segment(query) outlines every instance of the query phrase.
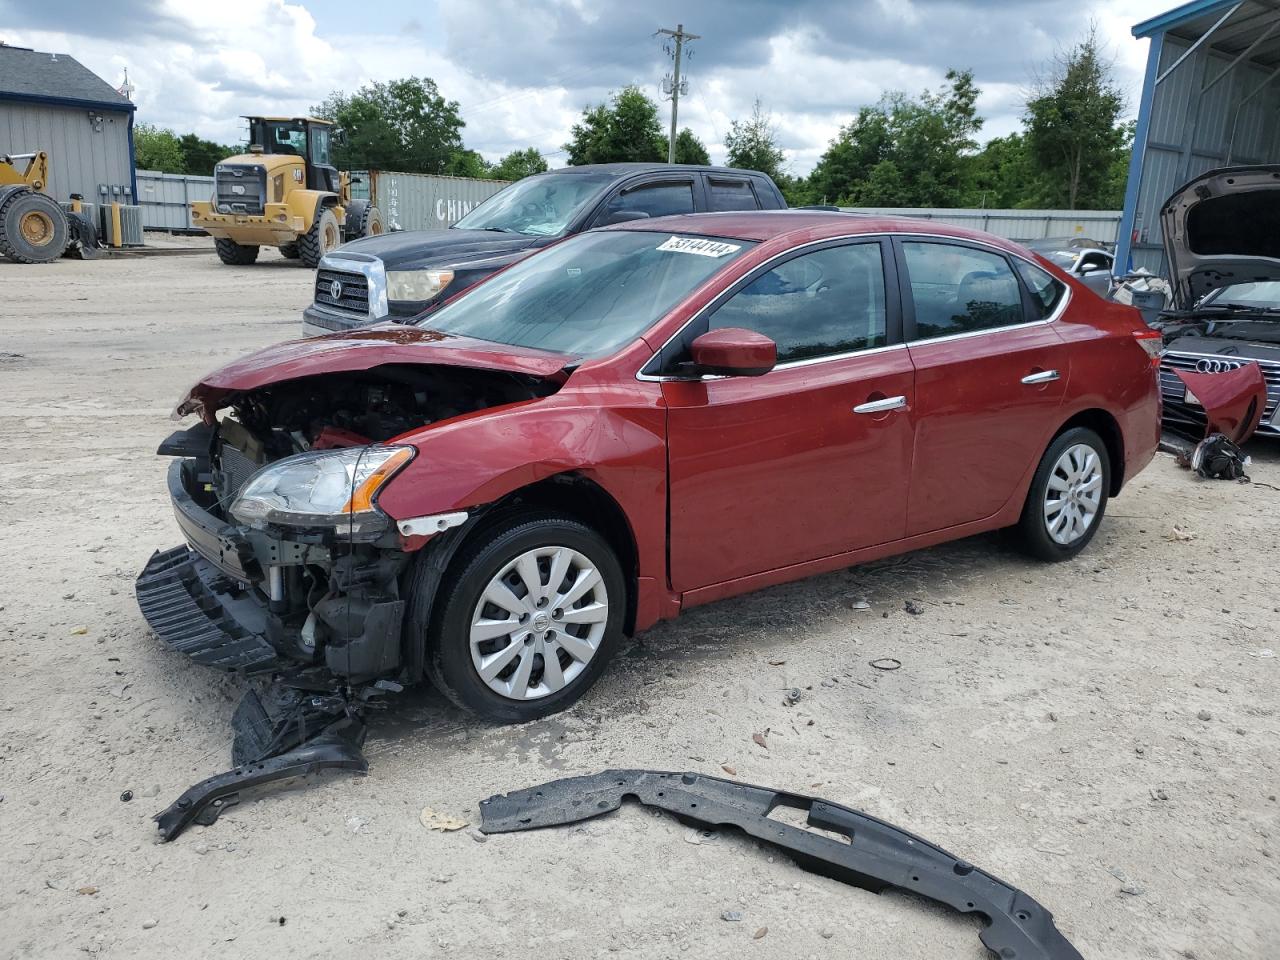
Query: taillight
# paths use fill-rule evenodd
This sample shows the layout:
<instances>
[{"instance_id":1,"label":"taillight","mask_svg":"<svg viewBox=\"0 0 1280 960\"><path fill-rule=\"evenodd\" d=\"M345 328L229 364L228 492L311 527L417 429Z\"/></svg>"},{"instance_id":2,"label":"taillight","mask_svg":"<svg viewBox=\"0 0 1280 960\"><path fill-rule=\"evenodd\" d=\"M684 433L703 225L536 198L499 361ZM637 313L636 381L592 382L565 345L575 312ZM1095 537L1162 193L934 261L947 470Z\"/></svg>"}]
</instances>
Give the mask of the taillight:
<instances>
[{"instance_id":1,"label":"taillight","mask_svg":"<svg viewBox=\"0 0 1280 960\"><path fill-rule=\"evenodd\" d=\"M1150 359L1152 366L1158 366L1163 352L1163 335L1157 330L1147 329L1133 331L1133 335L1135 339L1147 354Z\"/></svg>"}]
</instances>

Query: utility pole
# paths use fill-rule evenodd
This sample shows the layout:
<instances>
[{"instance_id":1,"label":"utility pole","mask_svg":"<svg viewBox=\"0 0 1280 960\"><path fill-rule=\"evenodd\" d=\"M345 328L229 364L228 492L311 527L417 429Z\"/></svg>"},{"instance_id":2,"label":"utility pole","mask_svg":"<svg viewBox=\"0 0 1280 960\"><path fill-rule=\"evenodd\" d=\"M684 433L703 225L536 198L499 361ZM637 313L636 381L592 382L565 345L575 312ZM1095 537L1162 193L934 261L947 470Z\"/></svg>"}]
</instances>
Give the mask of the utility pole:
<instances>
[{"instance_id":1,"label":"utility pole","mask_svg":"<svg viewBox=\"0 0 1280 960\"><path fill-rule=\"evenodd\" d=\"M682 24L678 24L675 31L665 28L657 30L657 34L673 38L675 42L673 55L674 61L674 74L671 86L671 120L668 153L668 163L672 165L675 161L675 148L677 132L678 103L681 92L681 63L683 46L686 41L701 39L699 35L690 34L685 32Z\"/></svg>"}]
</instances>

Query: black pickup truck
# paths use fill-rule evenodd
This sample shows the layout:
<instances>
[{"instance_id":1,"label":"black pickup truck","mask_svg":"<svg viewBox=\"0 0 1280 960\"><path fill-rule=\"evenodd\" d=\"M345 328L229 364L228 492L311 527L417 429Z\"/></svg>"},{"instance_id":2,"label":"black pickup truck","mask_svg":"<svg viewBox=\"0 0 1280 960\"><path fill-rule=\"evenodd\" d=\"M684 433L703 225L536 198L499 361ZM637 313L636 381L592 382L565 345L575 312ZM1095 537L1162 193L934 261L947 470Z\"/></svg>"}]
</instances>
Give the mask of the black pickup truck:
<instances>
[{"instance_id":1,"label":"black pickup truck","mask_svg":"<svg viewBox=\"0 0 1280 960\"><path fill-rule=\"evenodd\" d=\"M307 334L324 334L389 320L405 319L431 308L509 264L565 236L604 225L645 218L697 212L786 208L786 203L774 182L764 173L722 167L641 163L571 166L522 179L487 200L447 230L402 232L366 237L345 245L321 258L316 277L313 302L304 312L304 329Z\"/></svg>"}]
</instances>

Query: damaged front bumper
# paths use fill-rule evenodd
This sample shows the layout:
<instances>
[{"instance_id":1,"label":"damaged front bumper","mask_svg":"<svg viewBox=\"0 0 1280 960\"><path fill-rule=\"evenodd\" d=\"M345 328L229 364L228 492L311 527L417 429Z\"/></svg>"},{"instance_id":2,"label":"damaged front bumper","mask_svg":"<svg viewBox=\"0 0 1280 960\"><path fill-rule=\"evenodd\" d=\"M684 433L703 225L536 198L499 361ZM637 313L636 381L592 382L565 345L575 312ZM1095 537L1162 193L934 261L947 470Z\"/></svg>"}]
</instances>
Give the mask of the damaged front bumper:
<instances>
[{"instance_id":1,"label":"damaged front bumper","mask_svg":"<svg viewBox=\"0 0 1280 960\"><path fill-rule=\"evenodd\" d=\"M609 770L596 775L564 779L481 801L482 833L493 834L570 824L617 810L626 798L669 812L683 820L707 827L731 827L792 854L800 867L876 892L894 887L929 899L962 913L980 916L988 923L978 936L994 956L1022 960L1081 960L1081 955L1054 925L1052 914L1028 894L919 837L869 815L828 801L698 774L631 770ZM807 814L808 831L770 816L777 808L790 808Z\"/></svg>"},{"instance_id":2,"label":"damaged front bumper","mask_svg":"<svg viewBox=\"0 0 1280 960\"><path fill-rule=\"evenodd\" d=\"M332 532L259 530L225 522L198 502L193 492L201 481L193 459L183 459L170 464L168 486L177 522L188 544L154 554L135 583L139 607L152 629L169 647L209 666L250 674L321 669L346 681L367 680L394 673L401 663L401 626L406 604L399 596L398 579L409 557L396 547L341 543Z\"/></svg>"}]
</instances>

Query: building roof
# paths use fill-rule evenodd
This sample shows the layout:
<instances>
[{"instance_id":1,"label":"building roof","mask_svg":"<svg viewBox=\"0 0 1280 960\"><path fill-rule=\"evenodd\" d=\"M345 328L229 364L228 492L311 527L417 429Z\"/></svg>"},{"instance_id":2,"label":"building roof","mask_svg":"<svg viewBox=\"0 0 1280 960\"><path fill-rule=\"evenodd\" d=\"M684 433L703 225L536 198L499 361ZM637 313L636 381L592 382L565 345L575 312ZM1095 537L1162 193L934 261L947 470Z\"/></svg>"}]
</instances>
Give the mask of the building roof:
<instances>
[{"instance_id":1,"label":"building roof","mask_svg":"<svg viewBox=\"0 0 1280 960\"><path fill-rule=\"evenodd\" d=\"M135 106L108 83L68 55L47 53L0 44L0 99L17 99L37 102L90 105L103 109L134 110Z\"/></svg>"}]
</instances>

